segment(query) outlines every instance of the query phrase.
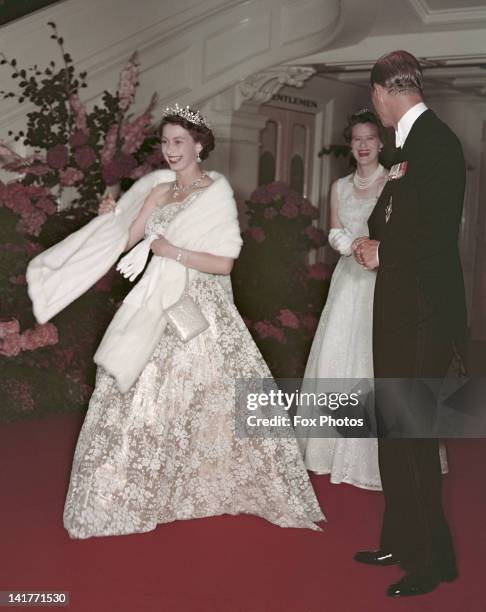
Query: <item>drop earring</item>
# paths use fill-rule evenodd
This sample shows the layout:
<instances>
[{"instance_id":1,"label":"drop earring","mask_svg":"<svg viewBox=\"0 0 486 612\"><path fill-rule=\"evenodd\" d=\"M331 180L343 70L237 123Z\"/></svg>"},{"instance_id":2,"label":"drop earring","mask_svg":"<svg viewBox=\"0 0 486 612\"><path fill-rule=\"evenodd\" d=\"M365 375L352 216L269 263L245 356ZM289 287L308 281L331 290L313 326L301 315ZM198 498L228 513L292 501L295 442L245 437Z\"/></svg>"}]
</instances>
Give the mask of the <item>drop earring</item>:
<instances>
[{"instance_id":1,"label":"drop earring","mask_svg":"<svg viewBox=\"0 0 486 612\"><path fill-rule=\"evenodd\" d=\"M202 160L200 156L200 154L198 151L197 157L196 159L197 163L201 163Z\"/></svg>"}]
</instances>

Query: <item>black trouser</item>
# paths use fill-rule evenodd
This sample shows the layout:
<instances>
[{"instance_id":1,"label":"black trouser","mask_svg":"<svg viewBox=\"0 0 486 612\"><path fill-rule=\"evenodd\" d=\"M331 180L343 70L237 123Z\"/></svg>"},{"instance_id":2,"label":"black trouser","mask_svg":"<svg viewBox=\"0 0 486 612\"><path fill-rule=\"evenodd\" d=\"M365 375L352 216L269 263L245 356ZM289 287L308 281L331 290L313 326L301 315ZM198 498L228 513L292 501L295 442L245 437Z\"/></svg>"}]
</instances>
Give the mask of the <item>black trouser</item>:
<instances>
[{"instance_id":1,"label":"black trouser","mask_svg":"<svg viewBox=\"0 0 486 612\"><path fill-rule=\"evenodd\" d=\"M429 438L379 438L379 464L385 501L385 509L381 537L380 548L394 553L401 562L403 569L439 578L442 573L455 569L455 556L450 531L445 518L442 506L442 481L438 440ZM452 357L452 346L450 342L437 340L437 335L418 329L415 334L375 339L374 347L375 355L382 357L375 360L375 377L408 376L408 381L418 377L438 378L445 376ZM384 411L386 418L393 420L394 410L388 401ZM402 410L401 406L397 405L396 415ZM380 345L380 341L386 340L385 344ZM393 392L387 395L393 398Z\"/></svg>"},{"instance_id":2,"label":"black trouser","mask_svg":"<svg viewBox=\"0 0 486 612\"><path fill-rule=\"evenodd\" d=\"M403 569L439 577L440 573L455 568L455 559L451 536L442 508L441 489L441 472L438 441L434 439L380 439L378 443L379 453L379 463L385 501L385 507L380 546L384 550L393 552L401 562Z\"/></svg>"}]
</instances>

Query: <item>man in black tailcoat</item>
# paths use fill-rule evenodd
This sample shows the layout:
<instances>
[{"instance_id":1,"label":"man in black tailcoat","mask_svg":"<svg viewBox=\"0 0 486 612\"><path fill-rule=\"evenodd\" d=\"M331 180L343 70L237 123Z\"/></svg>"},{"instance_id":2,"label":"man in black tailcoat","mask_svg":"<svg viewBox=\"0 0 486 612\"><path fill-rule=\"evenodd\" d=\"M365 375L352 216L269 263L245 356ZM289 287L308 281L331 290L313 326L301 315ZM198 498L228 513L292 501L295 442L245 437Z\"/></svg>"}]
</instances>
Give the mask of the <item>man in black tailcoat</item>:
<instances>
[{"instance_id":1,"label":"man in black tailcoat","mask_svg":"<svg viewBox=\"0 0 486 612\"><path fill-rule=\"evenodd\" d=\"M358 238L352 246L358 262L377 273L374 300L373 335L374 374L376 379L401 379L403 396L391 385L383 395L376 397L379 434L379 462L385 501L385 509L379 550L357 552L356 561L376 565L400 564L406 573L399 582L391 585L388 590L389 596L411 596L433 591L441 581L450 581L458 577L450 531L443 512L441 496L441 474L438 440L424 437L404 438L389 436L390 428L414 407L407 392L412 381L422 378L443 378L453 358L463 354L466 325L464 285L457 242L462 212L465 183L465 165L461 146L455 134L423 103L421 67L415 57L405 51L395 51L379 59L371 71L372 102L384 126L395 128L397 146L400 156L390 171L390 175L369 220L370 238Z\"/></svg>"}]
</instances>

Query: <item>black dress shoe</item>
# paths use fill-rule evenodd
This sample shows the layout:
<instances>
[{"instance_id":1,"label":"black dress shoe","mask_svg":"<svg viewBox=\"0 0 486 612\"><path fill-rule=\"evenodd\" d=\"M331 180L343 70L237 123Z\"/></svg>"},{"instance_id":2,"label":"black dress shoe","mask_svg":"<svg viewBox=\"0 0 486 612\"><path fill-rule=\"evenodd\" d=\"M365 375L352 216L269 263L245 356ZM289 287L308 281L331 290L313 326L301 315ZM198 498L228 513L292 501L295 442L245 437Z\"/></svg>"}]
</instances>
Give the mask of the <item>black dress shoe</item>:
<instances>
[{"instance_id":1,"label":"black dress shoe","mask_svg":"<svg viewBox=\"0 0 486 612\"><path fill-rule=\"evenodd\" d=\"M408 573L399 582L391 584L387 591L387 595L391 597L402 597L422 595L434 591L440 582L439 578L421 576L415 573Z\"/></svg>"},{"instance_id":2,"label":"black dress shoe","mask_svg":"<svg viewBox=\"0 0 486 612\"><path fill-rule=\"evenodd\" d=\"M393 565L401 562L391 553L386 551L380 550L375 551L360 551L355 554L354 559L358 562L371 565L384 566Z\"/></svg>"},{"instance_id":3,"label":"black dress shoe","mask_svg":"<svg viewBox=\"0 0 486 612\"><path fill-rule=\"evenodd\" d=\"M451 582L456 579L457 579L459 575L457 569L454 567L446 569L441 569L440 572L440 580L446 582Z\"/></svg>"}]
</instances>

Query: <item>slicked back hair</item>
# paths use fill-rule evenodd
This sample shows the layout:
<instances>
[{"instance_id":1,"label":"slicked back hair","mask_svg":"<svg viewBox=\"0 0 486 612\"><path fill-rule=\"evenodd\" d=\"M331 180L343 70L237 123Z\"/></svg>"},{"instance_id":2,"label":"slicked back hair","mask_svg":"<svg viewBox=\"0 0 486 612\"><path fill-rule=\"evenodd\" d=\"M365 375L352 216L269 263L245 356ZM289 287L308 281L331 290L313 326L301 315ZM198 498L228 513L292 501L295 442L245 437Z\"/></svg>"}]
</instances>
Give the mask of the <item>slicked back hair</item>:
<instances>
[{"instance_id":1,"label":"slicked back hair","mask_svg":"<svg viewBox=\"0 0 486 612\"><path fill-rule=\"evenodd\" d=\"M370 85L378 84L385 88L389 93L393 94L416 93L423 94L423 79L422 70L418 61L413 55L406 51L402 50L396 50L379 58L372 68L370 76Z\"/></svg>"}]
</instances>

